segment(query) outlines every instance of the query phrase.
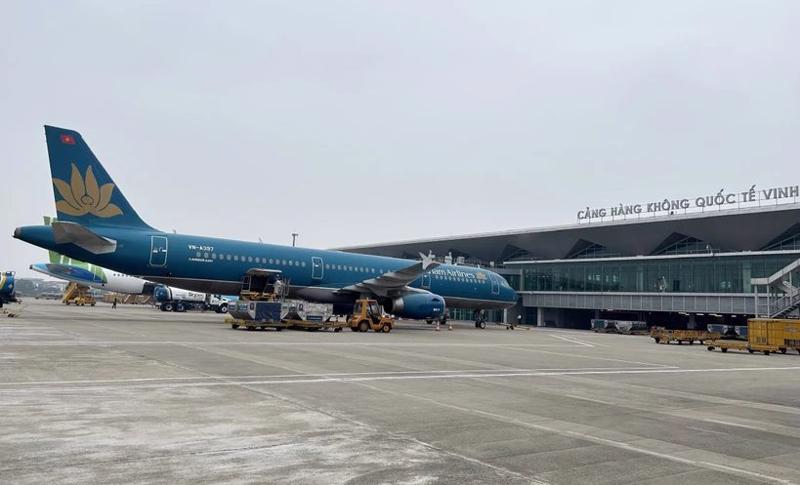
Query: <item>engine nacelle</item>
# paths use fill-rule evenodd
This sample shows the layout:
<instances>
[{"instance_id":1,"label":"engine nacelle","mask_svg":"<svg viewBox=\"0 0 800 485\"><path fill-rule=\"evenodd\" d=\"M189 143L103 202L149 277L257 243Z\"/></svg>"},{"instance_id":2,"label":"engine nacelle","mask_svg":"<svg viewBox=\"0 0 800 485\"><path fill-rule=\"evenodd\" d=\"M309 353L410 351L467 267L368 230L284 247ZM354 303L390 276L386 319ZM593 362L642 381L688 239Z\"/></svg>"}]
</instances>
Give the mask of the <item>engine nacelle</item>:
<instances>
[{"instance_id":1,"label":"engine nacelle","mask_svg":"<svg viewBox=\"0 0 800 485\"><path fill-rule=\"evenodd\" d=\"M445 301L441 296L430 293L413 293L390 299L385 306L386 311L399 317L424 320L432 320L441 318L445 311Z\"/></svg>"}]
</instances>

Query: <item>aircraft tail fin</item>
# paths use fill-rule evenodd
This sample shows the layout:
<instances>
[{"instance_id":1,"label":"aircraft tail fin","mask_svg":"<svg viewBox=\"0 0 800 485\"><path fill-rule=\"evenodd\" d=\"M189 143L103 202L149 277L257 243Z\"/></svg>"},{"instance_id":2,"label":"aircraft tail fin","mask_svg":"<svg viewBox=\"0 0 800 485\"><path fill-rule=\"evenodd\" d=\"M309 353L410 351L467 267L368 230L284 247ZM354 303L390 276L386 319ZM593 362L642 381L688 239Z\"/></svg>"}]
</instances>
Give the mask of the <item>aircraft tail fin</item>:
<instances>
[{"instance_id":1,"label":"aircraft tail fin","mask_svg":"<svg viewBox=\"0 0 800 485\"><path fill-rule=\"evenodd\" d=\"M120 226L147 229L152 229L137 214L78 132L66 129L49 126L45 126L45 131L50 163L58 220L64 222L73 222L89 227L97 225L102 226Z\"/></svg>"}]
</instances>

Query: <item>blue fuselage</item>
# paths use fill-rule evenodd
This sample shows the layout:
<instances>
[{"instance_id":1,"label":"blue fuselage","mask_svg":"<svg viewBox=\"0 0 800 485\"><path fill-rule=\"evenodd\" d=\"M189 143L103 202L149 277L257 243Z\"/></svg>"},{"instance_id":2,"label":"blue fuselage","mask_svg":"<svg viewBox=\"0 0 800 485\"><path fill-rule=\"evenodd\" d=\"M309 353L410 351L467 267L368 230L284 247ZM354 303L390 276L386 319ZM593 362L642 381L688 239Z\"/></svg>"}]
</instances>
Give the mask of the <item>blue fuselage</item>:
<instances>
[{"instance_id":1,"label":"blue fuselage","mask_svg":"<svg viewBox=\"0 0 800 485\"><path fill-rule=\"evenodd\" d=\"M96 226L91 228L97 235L116 241L116 251L108 254L94 254L71 244L55 244L51 226L25 226L15 232L16 238L76 259L149 280L195 291L223 294L238 294L243 276L249 269L262 268L281 272L281 277L289 281L292 295L315 301L335 303L347 303L357 296L339 290L392 271L403 269L416 262L411 260L324 250L300 248L135 229ZM438 265L407 285L442 296L448 306L466 308L504 308L516 303L517 295L500 275L482 268L447 265Z\"/></svg>"}]
</instances>

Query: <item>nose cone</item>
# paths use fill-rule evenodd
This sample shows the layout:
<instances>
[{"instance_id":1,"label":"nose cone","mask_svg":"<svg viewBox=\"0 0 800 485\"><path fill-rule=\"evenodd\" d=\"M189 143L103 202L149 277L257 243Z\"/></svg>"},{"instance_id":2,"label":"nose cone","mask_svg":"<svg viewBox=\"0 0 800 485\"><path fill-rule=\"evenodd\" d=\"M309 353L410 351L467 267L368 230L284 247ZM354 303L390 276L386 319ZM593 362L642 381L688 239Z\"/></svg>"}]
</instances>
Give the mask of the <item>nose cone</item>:
<instances>
[{"instance_id":1,"label":"nose cone","mask_svg":"<svg viewBox=\"0 0 800 485\"><path fill-rule=\"evenodd\" d=\"M510 303L514 303L515 304L518 300L518 296L515 290L509 287L503 287L501 295L504 300Z\"/></svg>"}]
</instances>

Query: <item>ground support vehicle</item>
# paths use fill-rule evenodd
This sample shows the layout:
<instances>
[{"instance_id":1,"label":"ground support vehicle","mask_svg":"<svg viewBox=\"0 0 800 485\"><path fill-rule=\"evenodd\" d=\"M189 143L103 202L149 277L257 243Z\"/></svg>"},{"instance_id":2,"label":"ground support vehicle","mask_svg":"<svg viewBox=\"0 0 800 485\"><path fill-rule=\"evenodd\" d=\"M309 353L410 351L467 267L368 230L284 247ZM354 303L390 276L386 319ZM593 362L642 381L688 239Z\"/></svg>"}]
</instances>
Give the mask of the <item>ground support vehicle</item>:
<instances>
[{"instance_id":1,"label":"ground support vehicle","mask_svg":"<svg viewBox=\"0 0 800 485\"><path fill-rule=\"evenodd\" d=\"M348 325L352 331L366 332L371 329L376 332L382 332L386 333L391 332L394 326L394 318L384 313L382 307L378 304L377 300L363 298L355 301L353 313L347 320Z\"/></svg>"},{"instance_id":2,"label":"ground support vehicle","mask_svg":"<svg viewBox=\"0 0 800 485\"><path fill-rule=\"evenodd\" d=\"M746 350L751 353L758 351L768 355L773 352L780 352L785 354L788 350L792 349L800 353L800 320L782 319L748 319L748 342L738 341L729 341L723 340L708 342L708 350L712 351L717 348L726 353L728 349Z\"/></svg>"},{"instance_id":3,"label":"ground support vehicle","mask_svg":"<svg viewBox=\"0 0 800 485\"><path fill-rule=\"evenodd\" d=\"M720 339L720 334L716 332L712 332L697 330L669 330L662 327L653 327L649 333L656 343L668 344L674 341L680 345L685 342L691 345L696 341L702 344L706 341Z\"/></svg>"},{"instance_id":4,"label":"ground support vehicle","mask_svg":"<svg viewBox=\"0 0 800 485\"><path fill-rule=\"evenodd\" d=\"M331 330L338 332L350 325L345 321L329 321L321 322L302 320L287 319L269 320L252 320L238 319L230 316L224 322L230 324L232 329L244 329L252 331L272 329L278 331L286 329L314 331L325 330Z\"/></svg>"},{"instance_id":5,"label":"ground support vehicle","mask_svg":"<svg viewBox=\"0 0 800 485\"><path fill-rule=\"evenodd\" d=\"M170 287L163 285L159 285L154 289L153 298L161 311L166 311L183 312L192 309L205 307L206 294Z\"/></svg>"},{"instance_id":6,"label":"ground support vehicle","mask_svg":"<svg viewBox=\"0 0 800 485\"><path fill-rule=\"evenodd\" d=\"M228 308L231 303L228 298L222 295L216 294L205 294L204 309L207 310L212 310L217 313L227 313Z\"/></svg>"},{"instance_id":7,"label":"ground support vehicle","mask_svg":"<svg viewBox=\"0 0 800 485\"><path fill-rule=\"evenodd\" d=\"M243 279L239 301L229 301L227 309L230 316L225 321L234 329L260 330L272 329L279 331L286 329L304 329L309 331L328 330L340 331L349 325L346 321L333 320L330 311L330 305L326 305L287 299L289 282L281 279L278 273L270 270L254 269L249 271Z\"/></svg>"},{"instance_id":8,"label":"ground support vehicle","mask_svg":"<svg viewBox=\"0 0 800 485\"><path fill-rule=\"evenodd\" d=\"M96 300L89 287L78 284L74 282L70 282L66 288L61 301L66 305L74 304L77 306L82 306L89 305L93 307L96 305Z\"/></svg>"},{"instance_id":9,"label":"ground support vehicle","mask_svg":"<svg viewBox=\"0 0 800 485\"><path fill-rule=\"evenodd\" d=\"M643 321L630 321L618 320L596 319L592 319L591 322L592 331L600 333L615 333L631 335L634 334L647 334L647 323Z\"/></svg>"}]
</instances>

